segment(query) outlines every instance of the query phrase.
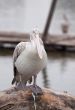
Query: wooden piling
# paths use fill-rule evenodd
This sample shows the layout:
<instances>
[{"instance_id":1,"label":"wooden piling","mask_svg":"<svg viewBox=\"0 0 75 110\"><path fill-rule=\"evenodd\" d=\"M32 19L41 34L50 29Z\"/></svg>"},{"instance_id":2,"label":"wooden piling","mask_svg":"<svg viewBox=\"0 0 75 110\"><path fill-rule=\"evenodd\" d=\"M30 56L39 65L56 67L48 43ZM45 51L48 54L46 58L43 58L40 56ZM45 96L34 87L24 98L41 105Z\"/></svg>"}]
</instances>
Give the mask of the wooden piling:
<instances>
[{"instance_id":1,"label":"wooden piling","mask_svg":"<svg viewBox=\"0 0 75 110\"><path fill-rule=\"evenodd\" d=\"M52 0L52 2L49 12L48 16L45 27L42 37L44 43L45 42L47 38L46 39L48 31L51 24L52 19L54 12L57 1L58 0Z\"/></svg>"}]
</instances>

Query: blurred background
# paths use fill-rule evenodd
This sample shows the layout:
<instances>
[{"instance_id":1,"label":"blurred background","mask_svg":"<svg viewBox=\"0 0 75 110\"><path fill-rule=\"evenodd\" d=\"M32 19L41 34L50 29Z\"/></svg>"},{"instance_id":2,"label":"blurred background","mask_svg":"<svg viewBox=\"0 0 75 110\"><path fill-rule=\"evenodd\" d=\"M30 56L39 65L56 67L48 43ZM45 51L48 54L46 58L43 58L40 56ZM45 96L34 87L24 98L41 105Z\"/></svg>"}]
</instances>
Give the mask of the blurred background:
<instances>
[{"instance_id":1,"label":"blurred background","mask_svg":"<svg viewBox=\"0 0 75 110\"><path fill-rule=\"evenodd\" d=\"M43 33L45 26L46 22L50 7L51 7L52 0L0 0L0 32L10 32L25 33L29 33L37 26L41 34L42 33ZM75 51L68 52L68 51L49 50L48 52L47 50L48 58L48 62L47 66L43 71L38 74L37 83L40 87L45 87L53 89L57 91L66 91L73 95L75 95ZM62 31L62 24L64 21L63 15L66 15L68 20L67 20L70 26L69 29L68 35L75 35L75 0L57 0L53 18L52 17L51 25L49 29L48 33L53 35L64 35L64 33ZM0 46L0 90L3 90L8 88L11 87L11 83L13 76L13 70L12 59L13 49L11 48L7 48L9 47L8 44L4 44L5 46L6 47L2 47L1 43Z\"/></svg>"}]
</instances>

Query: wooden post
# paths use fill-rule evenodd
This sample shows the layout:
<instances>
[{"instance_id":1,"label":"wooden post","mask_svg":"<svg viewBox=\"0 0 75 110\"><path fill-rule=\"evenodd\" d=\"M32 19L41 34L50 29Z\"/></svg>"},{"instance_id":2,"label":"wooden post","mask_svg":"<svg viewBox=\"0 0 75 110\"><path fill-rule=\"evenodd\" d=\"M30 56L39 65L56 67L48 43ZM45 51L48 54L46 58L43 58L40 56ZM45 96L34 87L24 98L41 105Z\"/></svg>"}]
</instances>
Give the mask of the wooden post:
<instances>
[{"instance_id":1,"label":"wooden post","mask_svg":"<svg viewBox=\"0 0 75 110\"><path fill-rule=\"evenodd\" d=\"M51 24L51 22L55 8L57 0L52 0L52 4L50 8L47 20L44 31L42 37L44 43L46 41L46 37L48 32L49 27Z\"/></svg>"}]
</instances>

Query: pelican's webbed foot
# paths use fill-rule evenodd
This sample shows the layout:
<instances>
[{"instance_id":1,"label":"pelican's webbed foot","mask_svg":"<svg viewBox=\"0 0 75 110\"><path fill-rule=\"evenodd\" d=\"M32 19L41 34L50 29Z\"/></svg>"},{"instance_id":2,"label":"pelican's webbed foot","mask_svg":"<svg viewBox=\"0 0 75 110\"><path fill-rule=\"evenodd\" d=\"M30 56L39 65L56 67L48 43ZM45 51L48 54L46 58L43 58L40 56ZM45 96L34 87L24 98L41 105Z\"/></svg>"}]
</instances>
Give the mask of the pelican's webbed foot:
<instances>
[{"instance_id":1,"label":"pelican's webbed foot","mask_svg":"<svg viewBox=\"0 0 75 110\"><path fill-rule=\"evenodd\" d=\"M36 85L36 81L37 75L32 76L34 77L34 80L33 85L30 86L30 88L32 91L34 95L39 95L43 94L43 92L41 88L40 87Z\"/></svg>"},{"instance_id":2,"label":"pelican's webbed foot","mask_svg":"<svg viewBox=\"0 0 75 110\"><path fill-rule=\"evenodd\" d=\"M27 87L25 83L19 82L16 86L15 88L18 90L23 90L27 89Z\"/></svg>"},{"instance_id":3,"label":"pelican's webbed foot","mask_svg":"<svg viewBox=\"0 0 75 110\"><path fill-rule=\"evenodd\" d=\"M38 86L33 84L33 85L30 86L30 88L32 91L34 95L42 95L43 93L42 89Z\"/></svg>"}]
</instances>

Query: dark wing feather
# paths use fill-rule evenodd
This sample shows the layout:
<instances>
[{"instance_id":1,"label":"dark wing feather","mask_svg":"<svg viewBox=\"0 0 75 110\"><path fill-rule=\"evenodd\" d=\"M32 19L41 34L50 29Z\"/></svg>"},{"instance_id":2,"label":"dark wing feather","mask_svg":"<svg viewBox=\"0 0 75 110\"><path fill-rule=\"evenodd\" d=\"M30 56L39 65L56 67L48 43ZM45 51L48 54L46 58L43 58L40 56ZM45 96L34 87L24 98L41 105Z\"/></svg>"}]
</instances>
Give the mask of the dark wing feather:
<instances>
[{"instance_id":1,"label":"dark wing feather","mask_svg":"<svg viewBox=\"0 0 75 110\"><path fill-rule=\"evenodd\" d=\"M13 54L13 66L14 78L13 77L12 83L13 85L16 81L16 77L18 74L17 67L16 69L15 63L18 57L21 53L22 52L23 52L26 47L26 42L20 42L16 47Z\"/></svg>"}]
</instances>

